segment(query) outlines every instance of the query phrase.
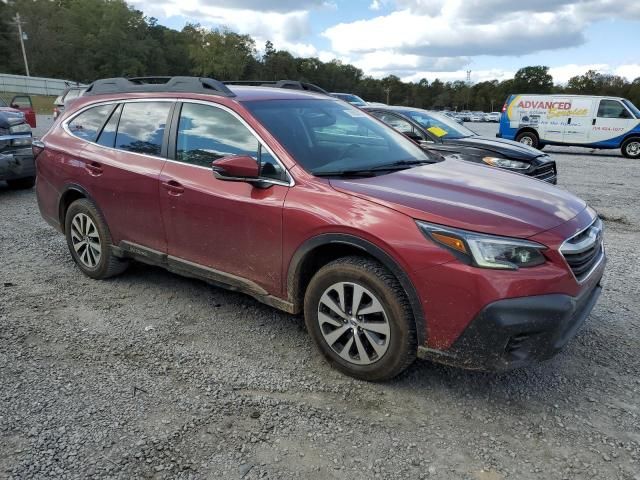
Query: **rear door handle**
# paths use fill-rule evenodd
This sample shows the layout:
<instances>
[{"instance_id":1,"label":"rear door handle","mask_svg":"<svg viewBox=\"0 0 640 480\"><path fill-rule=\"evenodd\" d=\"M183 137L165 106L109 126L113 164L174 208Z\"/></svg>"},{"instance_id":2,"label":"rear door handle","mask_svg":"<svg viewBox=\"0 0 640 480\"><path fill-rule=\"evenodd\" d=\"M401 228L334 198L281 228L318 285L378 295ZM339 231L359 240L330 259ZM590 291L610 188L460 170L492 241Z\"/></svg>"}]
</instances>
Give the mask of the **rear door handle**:
<instances>
[{"instance_id":1,"label":"rear door handle","mask_svg":"<svg viewBox=\"0 0 640 480\"><path fill-rule=\"evenodd\" d=\"M171 180L167 181L161 182L162 186L168 191L169 195L178 196L184 193L184 187L178 182L174 180Z\"/></svg>"},{"instance_id":2,"label":"rear door handle","mask_svg":"<svg viewBox=\"0 0 640 480\"><path fill-rule=\"evenodd\" d=\"M103 172L102 165L96 162L91 162L86 164L85 163L85 168L91 176L98 176L102 175Z\"/></svg>"}]
</instances>

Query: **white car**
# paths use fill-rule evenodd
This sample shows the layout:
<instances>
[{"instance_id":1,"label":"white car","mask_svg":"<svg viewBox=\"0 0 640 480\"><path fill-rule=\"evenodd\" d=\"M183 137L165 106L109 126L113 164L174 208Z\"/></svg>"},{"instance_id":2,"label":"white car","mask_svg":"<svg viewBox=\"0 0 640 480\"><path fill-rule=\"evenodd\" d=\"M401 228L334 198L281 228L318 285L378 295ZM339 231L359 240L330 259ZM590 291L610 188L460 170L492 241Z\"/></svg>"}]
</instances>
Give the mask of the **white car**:
<instances>
[{"instance_id":1,"label":"white car","mask_svg":"<svg viewBox=\"0 0 640 480\"><path fill-rule=\"evenodd\" d=\"M489 122L493 122L497 123L500 121L501 113L499 112L492 112L487 114L486 115L487 121Z\"/></svg>"},{"instance_id":2,"label":"white car","mask_svg":"<svg viewBox=\"0 0 640 480\"><path fill-rule=\"evenodd\" d=\"M470 116L470 121L473 122L480 122L484 121L483 112L472 112Z\"/></svg>"}]
</instances>

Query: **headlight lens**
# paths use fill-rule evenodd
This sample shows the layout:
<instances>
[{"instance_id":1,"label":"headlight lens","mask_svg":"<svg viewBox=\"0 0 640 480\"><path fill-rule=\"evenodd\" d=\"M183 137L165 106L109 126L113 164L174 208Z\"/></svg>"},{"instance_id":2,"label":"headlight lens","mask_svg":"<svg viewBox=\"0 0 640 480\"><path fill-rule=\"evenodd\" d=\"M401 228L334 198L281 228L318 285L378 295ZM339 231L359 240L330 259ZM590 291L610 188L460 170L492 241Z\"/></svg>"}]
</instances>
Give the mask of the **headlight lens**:
<instances>
[{"instance_id":1,"label":"headlight lens","mask_svg":"<svg viewBox=\"0 0 640 480\"><path fill-rule=\"evenodd\" d=\"M512 238L480 234L441 226L420 221L417 221L418 226L427 237L439 245L449 250L461 260L476 267L496 269L506 269L515 270L519 268L533 267L542 264L546 261L543 252L547 247L534 242Z\"/></svg>"},{"instance_id":2,"label":"headlight lens","mask_svg":"<svg viewBox=\"0 0 640 480\"><path fill-rule=\"evenodd\" d=\"M25 123L13 126L10 127L10 132L11 134L20 133L30 133L31 131L31 127L26 123Z\"/></svg>"},{"instance_id":3,"label":"headlight lens","mask_svg":"<svg viewBox=\"0 0 640 480\"><path fill-rule=\"evenodd\" d=\"M528 169L530 165L528 163L520 161L507 159L503 158L493 157L483 157L483 162L488 165L501 168L505 168L519 170L524 170Z\"/></svg>"}]
</instances>

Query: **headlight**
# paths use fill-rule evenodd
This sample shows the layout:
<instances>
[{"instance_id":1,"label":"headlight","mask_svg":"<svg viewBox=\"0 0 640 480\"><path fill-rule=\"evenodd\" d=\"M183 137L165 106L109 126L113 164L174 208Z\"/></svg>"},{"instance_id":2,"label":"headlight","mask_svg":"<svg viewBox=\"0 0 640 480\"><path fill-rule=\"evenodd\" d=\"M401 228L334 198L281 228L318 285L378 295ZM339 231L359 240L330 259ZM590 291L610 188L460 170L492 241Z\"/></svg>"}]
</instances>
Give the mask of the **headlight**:
<instances>
[{"instance_id":1,"label":"headlight","mask_svg":"<svg viewBox=\"0 0 640 480\"><path fill-rule=\"evenodd\" d=\"M498 269L506 269L515 270L519 268L532 267L545 263L545 258L542 252L547 248L542 245L534 242L512 238L480 234L473 232L445 227L420 221L417 221L417 225L428 238L443 247L449 250L461 260L476 267Z\"/></svg>"},{"instance_id":2,"label":"headlight","mask_svg":"<svg viewBox=\"0 0 640 480\"><path fill-rule=\"evenodd\" d=\"M31 131L31 127L26 123L25 123L13 126L10 127L10 132L11 134L22 133L30 133Z\"/></svg>"},{"instance_id":3,"label":"headlight","mask_svg":"<svg viewBox=\"0 0 640 480\"><path fill-rule=\"evenodd\" d=\"M514 169L519 170L524 170L529 168L530 164L524 162L502 158L494 157L483 157L483 162L491 166L502 168Z\"/></svg>"}]
</instances>

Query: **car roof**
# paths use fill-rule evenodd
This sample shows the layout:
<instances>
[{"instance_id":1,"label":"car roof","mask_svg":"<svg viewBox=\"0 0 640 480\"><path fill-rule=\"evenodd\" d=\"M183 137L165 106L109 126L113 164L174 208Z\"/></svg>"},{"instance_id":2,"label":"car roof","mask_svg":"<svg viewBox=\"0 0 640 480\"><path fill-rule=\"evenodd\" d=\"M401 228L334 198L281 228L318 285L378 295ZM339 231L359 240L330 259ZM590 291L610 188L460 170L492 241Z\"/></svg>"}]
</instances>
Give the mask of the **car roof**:
<instances>
[{"instance_id":1,"label":"car roof","mask_svg":"<svg viewBox=\"0 0 640 480\"><path fill-rule=\"evenodd\" d=\"M319 93L309 91L280 88L265 86L242 86L229 84L228 87L235 95L234 99L238 101L277 100L314 99L333 99L326 95Z\"/></svg>"}]
</instances>

